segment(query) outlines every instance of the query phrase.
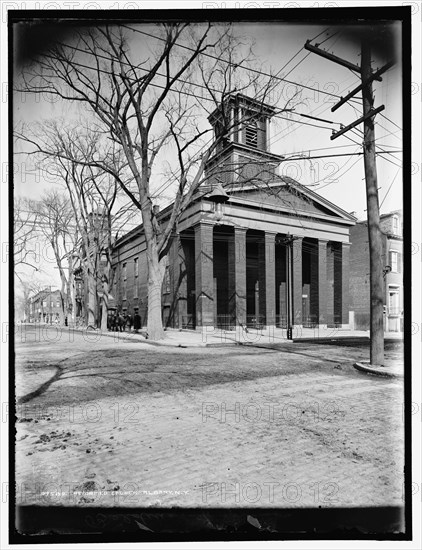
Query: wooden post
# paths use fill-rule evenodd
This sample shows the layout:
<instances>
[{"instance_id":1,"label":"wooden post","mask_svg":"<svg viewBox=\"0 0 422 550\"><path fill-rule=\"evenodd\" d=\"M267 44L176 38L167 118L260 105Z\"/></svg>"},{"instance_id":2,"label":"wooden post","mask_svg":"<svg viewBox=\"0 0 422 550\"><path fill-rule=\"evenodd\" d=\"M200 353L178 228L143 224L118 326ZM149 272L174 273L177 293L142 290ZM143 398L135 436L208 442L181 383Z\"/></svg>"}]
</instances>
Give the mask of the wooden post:
<instances>
[{"instance_id":1,"label":"wooden post","mask_svg":"<svg viewBox=\"0 0 422 550\"><path fill-rule=\"evenodd\" d=\"M367 118L364 122L364 162L366 186L368 230L370 265L370 298L371 302L370 313L370 364L375 365L383 365L384 361L383 303L383 272L382 249L382 238L380 228L379 206L375 149L375 138L374 123L372 118ZM371 50L369 38L363 36L361 51L361 73L363 83L371 77ZM363 103L363 114L366 115L373 107L373 97L372 82L368 82L362 89Z\"/></svg>"}]
</instances>

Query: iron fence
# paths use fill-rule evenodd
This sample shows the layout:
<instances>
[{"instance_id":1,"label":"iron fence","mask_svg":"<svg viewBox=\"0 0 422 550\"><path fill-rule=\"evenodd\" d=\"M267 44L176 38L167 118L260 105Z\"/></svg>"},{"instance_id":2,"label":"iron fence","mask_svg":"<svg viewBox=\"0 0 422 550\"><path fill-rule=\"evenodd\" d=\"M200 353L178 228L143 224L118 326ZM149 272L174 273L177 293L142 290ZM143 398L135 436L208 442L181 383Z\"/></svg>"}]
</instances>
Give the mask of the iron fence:
<instances>
[{"instance_id":1,"label":"iron fence","mask_svg":"<svg viewBox=\"0 0 422 550\"><path fill-rule=\"evenodd\" d=\"M287 329L287 316L285 315L276 315L276 325L278 328Z\"/></svg>"},{"instance_id":2,"label":"iron fence","mask_svg":"<svg viewBox=\"0 0 422 550\"><path fill-rule=\"evenodd\" d=\"M259 329L263 329L265 326L265 318L264 316L256 315L247 315L247 327L252 328Z\"/></svg>"},{"instance_id":3,"label":"iron fence","mask_svg":"<svg viewBox=\"0 0 422 550\"><path fill-rule=\"evenodd\" d=\"M196 327L195 320L195 316L193 315L188 315L186 316L182 316L182 324L181 322L182 327L180 328L185 329L189 329L194 330Z\"/></svg>"},{"instance_id":4,"label":"iron fence","mask_svg":"<svg viewBox=\"0 0 422 550\"><path fill-rule=\"evenodd\" d=\"M216 317L216 324L217 328L228 331L231 331L236 330L236 320L234 316L230 314L218 314Z\"/></svg>"},{"instance_id":5,"label":"iron fence","mask_svg":"<svg viewBox=\"0 0 422 550\"><path fill-rule=\"evenodd\" d=\"M318 326L318 316L316 315L310 315L305 317L304 316L302 324L304 328L316 328L314 327Z\"/></svg>"}]
</instances>

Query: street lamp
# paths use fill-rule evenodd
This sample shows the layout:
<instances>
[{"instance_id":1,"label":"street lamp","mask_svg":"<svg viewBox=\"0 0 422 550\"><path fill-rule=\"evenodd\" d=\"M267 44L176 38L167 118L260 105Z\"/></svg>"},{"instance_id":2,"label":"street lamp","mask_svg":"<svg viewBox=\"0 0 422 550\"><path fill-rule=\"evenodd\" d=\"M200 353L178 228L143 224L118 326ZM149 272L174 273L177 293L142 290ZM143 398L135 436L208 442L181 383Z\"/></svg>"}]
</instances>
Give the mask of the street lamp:
<instances>
[{"instance_id":1,"label":"street lamp","mask_svg":"<svg viewBox=\"0 0 422 550\"><path fill-rule=\"evenodd\" d=\"M223 213L222 204L229 200L229 196L224 190L221 183L217 183L214 189L208 194L207 198L214 203L214 208L215 216L214 216L217 221L221 221L223 217Z\"/></svg>"}]
</instances>

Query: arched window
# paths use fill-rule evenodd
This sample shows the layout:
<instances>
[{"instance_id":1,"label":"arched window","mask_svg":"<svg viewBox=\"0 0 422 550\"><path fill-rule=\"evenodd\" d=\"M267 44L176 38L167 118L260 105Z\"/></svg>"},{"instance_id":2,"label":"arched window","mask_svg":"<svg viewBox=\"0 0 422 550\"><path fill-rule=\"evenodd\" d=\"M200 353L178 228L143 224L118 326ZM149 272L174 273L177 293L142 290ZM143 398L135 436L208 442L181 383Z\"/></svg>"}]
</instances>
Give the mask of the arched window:
<instances>
[{"instance_id":1,"label":"arched window","mask_svg":"<svg viewBox=\"0 0 422 550\"><path fill-rule=\"evenodd\" d=\"M393 227L393 234L397 235L400 233L399 228L399 217L396 215L394 215L393 218L392 229Z\"/></svg>"}]
</instances>

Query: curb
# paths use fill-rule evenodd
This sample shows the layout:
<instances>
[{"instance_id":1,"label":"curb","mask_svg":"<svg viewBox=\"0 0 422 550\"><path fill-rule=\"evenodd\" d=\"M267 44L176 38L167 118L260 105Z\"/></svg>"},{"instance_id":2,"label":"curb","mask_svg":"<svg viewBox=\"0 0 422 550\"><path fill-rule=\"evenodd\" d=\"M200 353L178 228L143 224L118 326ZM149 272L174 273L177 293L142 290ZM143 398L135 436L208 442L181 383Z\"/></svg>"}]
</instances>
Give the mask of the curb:
<instances>
[{"instance_id":1,"label":"curb","mask_svg":"<svg viewBox=\"0 0 422 550\"><path fill-rule=\"evenodd\" d=\"M184 343L160 341L154 341L147 338L140 332L137 335L143 338L141 339L137 337L129 336L129 334L124 332L103 332L98 329L90 329L86 327L61 327L73 331L92 334L99 334L108 338L112 338L118 341L125 341L133 343L137 343L146 344L157 347L189 348L221 347L231 346L239 343L235 341L208 343ZM116 338L115 334L120 335Z\"/></svg>"},{"instance_id":2,"label":"curb","mask_svg":"<svg viewBox=\"0 0 422 550\"><path fill-rule=\"evenodd\" d=\"M383 367L374 367L364 363L357 362L353 364L354 368L360 371L365 373L377 375L382 377L397 378L403 378L403 375L397 374L386 370L382 370Z\"/></svg>"}]
</instances>

